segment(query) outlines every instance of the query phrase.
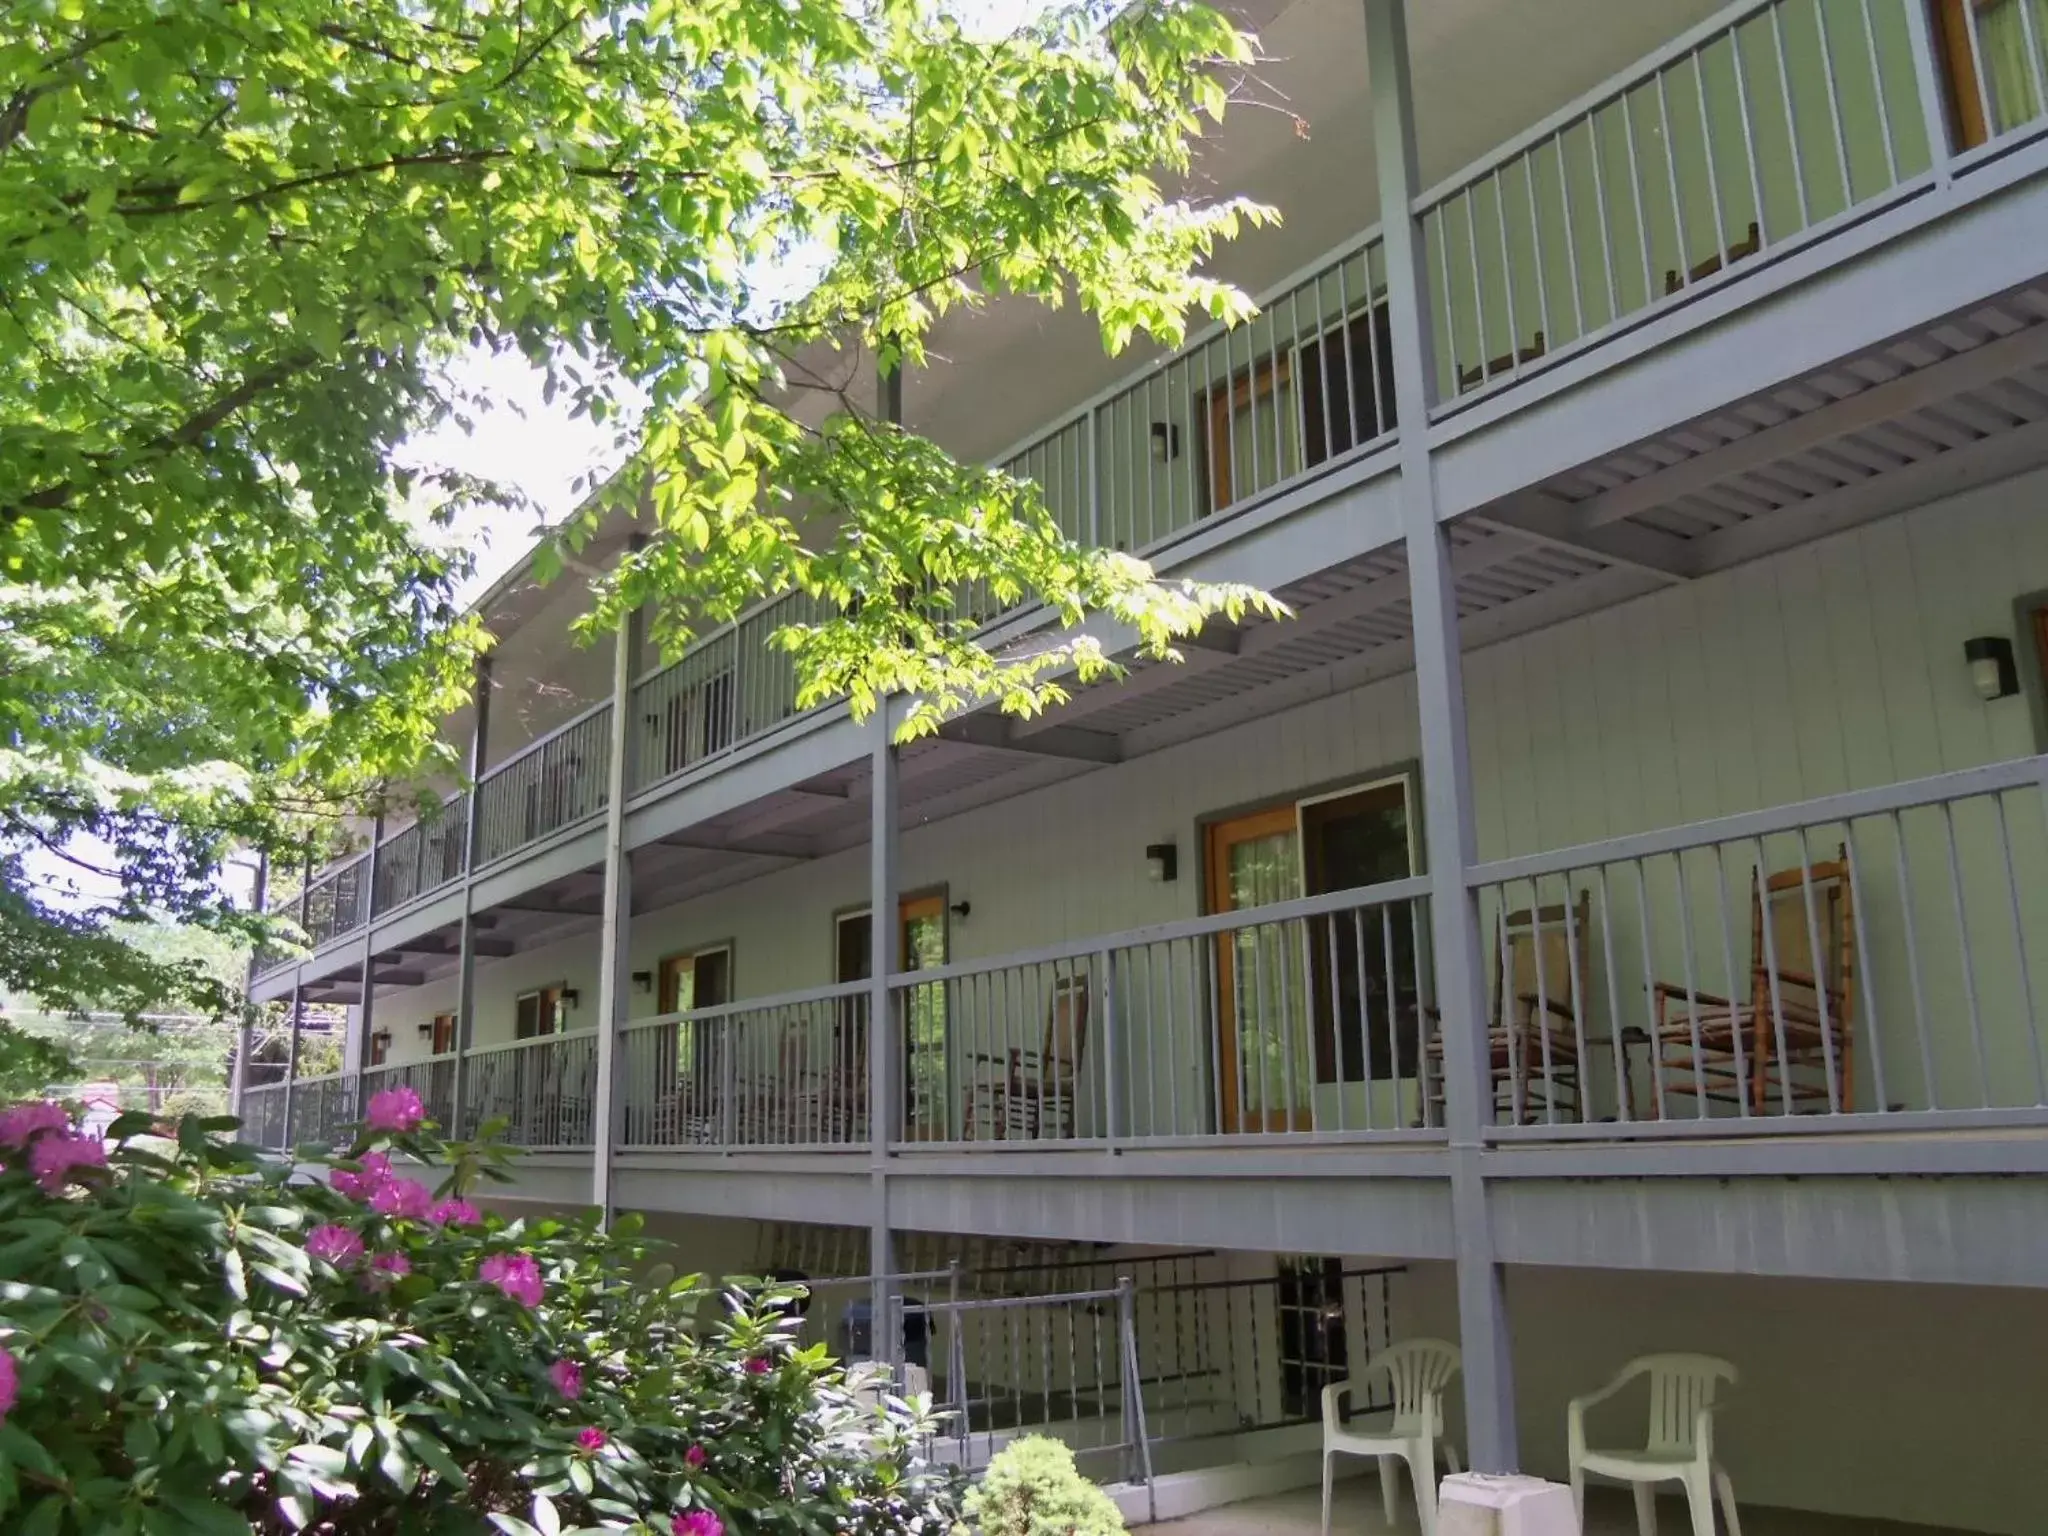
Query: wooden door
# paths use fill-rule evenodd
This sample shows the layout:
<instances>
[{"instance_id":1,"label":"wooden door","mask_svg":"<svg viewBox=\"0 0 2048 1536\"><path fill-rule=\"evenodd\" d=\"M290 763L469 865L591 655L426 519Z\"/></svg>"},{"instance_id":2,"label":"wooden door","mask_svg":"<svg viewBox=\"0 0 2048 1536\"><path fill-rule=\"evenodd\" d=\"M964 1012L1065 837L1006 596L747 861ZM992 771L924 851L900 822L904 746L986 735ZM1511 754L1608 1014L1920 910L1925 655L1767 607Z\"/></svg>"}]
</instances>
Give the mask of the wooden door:
<instances>
[{"instance_id":1,"label":"wooden door","mask_svg":"<svg viewBox=\"0 0 2048 1536\"><path fill-rule=\"evenodd\" d=\"M903 1140L942 1140L949 1134L948 1085L950 1078L945 988L942 983L914 989L908 994L903 1045ZM947 960L946 895L935 893L901 899L899 906L898 963L903 972L943 966ZM867 980L872 975L871 915L864 912L840 916L835 931L835 982ZM865 1000L848 999L842 1006L834 1058L865 1073L865 1046L862 1026L866 1018Z\"/></svg>"},{"instance_id":2,"label":"wooden door","mask_svg":"<svg viewBox=\"0 0 2048 1536\"><path fill-rule=\"evenodd\" d=\"M1217 937L1217 1050L1224 1132L1306 1130L1312 1126L1311 1081L1313 1050L1306 1026L1309 990L1296 930L1285 923L1241 928ZM1239 911L1297 898L1302 890L1297 808L1290 804L1209 826L1207 837L1208 906L1212 913Z\"/></svg>"}]
</instances>

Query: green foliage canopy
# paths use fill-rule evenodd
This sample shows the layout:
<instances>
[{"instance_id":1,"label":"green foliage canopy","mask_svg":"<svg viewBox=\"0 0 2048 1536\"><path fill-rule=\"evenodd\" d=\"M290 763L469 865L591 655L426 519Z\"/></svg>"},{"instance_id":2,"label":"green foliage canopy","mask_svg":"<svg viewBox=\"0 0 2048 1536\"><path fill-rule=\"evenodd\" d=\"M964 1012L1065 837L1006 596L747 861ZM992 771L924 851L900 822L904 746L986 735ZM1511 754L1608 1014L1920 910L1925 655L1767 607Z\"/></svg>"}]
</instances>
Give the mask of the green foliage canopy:
<instances>
[{"instance_id":1,"label":"green foliage canopy","mask_svg":"<svg viewBox=\"0 0 2048 1536\"><path fill-rule=\"evenodd\" d=\"M1004 295L1085 306L1114 350L1140 334L1175 343L1190 312L1241 317L1243 298L1199 271L1213 243L1265 209L1168 194L1252 44L1197 0L1069 1L991 36L915 0L357 0L15 0L0 31L0 986L61 1001L90 994L137 1013L193 998L194 981L120 941L108 922L150 913L235 929L209 873L229 846L296 847L344 805L420 772L481 637L453 600L465 566L422 532L422 520L521 502L516 491L404 457L421 429L464 409L443 366L465 348L523 355L594 421L615 423L631 459L555 537L550 558L573 562L605 517L629 510L645 542L595 581L595 631L644 606L665 646L767 594L800 589L826 599L827 621L786 632L808 700L844 692L863 710L890 691L923 699L915 728L968 701L1030 711L1106 663L1091 638L997 654L978 645L949 594L975 581L1005 604L1035 599L1063 622L1106 612L1161 654L1211 616L1267 602L1245 589L1159 583L1140 561L1067 543L1034 492L882 422L827 366L835 356L916 368L936 317ZM23 853L75 858L90 839L104 845L118 896L66 906L39 892Z\"/></svg>"}]
</instances>

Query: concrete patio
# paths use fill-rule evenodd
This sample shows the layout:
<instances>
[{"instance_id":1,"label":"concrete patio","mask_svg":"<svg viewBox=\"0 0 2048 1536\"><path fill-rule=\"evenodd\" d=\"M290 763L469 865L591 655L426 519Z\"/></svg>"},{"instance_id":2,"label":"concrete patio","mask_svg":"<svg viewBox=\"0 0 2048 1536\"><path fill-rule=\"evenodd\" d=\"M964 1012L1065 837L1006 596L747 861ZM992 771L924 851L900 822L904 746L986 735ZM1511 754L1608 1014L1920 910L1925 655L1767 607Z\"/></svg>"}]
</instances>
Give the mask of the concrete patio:
<instances>
[{"instance_id":1,"label":"concrete patio","mask_svg":"<svg viewBox=\"0 0 2048 1536\"><path fill-rule=\"evenodd\" d=\"M1320 1490L1310 1487L1245 1501L1145 1527L1154 1536L1320 1536ZM1744 1505L1740 1506L1744 1536L1974 1536L1952 1529ZM1392 1527L1384 1522L1376 1478L1344 1478L1337 1485L1333 1523L1335 1536L1420 1536L1412 1502L1404 1486L1399 1519ZM1589 1490L1585 1536L1638 1536L1629 1492L1616 1486ZM1673 1535L1690 1529L1682 1500L1668 1497L1659 1500L1659 1531Z\"/></svg>"}]
</instances>

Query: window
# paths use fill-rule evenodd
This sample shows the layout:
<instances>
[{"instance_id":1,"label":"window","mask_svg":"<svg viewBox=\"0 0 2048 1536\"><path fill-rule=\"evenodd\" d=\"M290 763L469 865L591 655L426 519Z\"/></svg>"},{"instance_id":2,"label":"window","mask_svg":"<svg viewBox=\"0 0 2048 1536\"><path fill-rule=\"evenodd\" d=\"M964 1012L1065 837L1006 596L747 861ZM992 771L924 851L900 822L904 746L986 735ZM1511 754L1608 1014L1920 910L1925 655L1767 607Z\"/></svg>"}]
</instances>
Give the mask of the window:
<instances>
[{"instance_id":1,"label":"window","mask_svg":"<svg viewBox=\"0 0 2048 1536\"><path fill-rule=\"evenodd\" d=\"M727 1026L723 1020L682 1021L656 1034L654 1069L658 1082L675 1084L691 1114L707 1114L721 1088L723 1054L720 1048ZM657 1002L663 1016L722 1006L731 1000L732 951L729 945L671 955L658 962Z\"/></svg>"},{"instance_id":2,"label":"window","mask_svg":"<svg viewBox=\"0 0 2048 1536\"><path fill-rule=\"evenodd\" d=\"M730 1001L731 946L718 946L699 951L668 956L659 962L658 1012L665 1015L721 1006Z\"/></svg>"},{"instance_id":3,"label":"window","mask_svg":"<svg viewBox=\"0 0 2048 1536\"><path fill-rule=\"evenodd\" d=\"M1306 467L1313 467L1395 427L1389 310L1384 300L1345 323L1332 326L1300 347L1303 442Z\"/></svg>"},{"instance_id":4,"label":"window","mask_svg":"<svg viewBox=\"0 0 2048 1536\"><path fill-rule=\"evenodd\" d=\"M455 1048L456 1026L456 1015L450 1011L434 1015L431 1024L431 1053L436 1056L451 1054Z\"/></svg>"},{"instance_id":5,"label":"window","mask_svg":"<svg viewBox=\"0 0 2048 1536\"><path fill-rule=\"evenodd\" d=\"M1211 512L1220 510L1299 471L1299 449L1295 427L1291 353L1276 353L1238 370L1229 381L1215 385L1198 396L1197 413L1203 424L1204 477Z\"/></svg>"},{"instance_id":6,"label":"window","mask_svg":"<svg viewBox=\"0 0 2048 1536\"><path fill-rule=\"evenodd\" d=\"M2041 116L2048 107L2042 96L2043 83L2048 80L2048 60L2040 52L2048 36L2048 0L1936 0L1938 47L1946 77L1950 126L1959 149L1972 148Z\"/></svg>"},{"instance_id":7,"label":"window","mask_svg":"<svg viewBox=\"0 0 2048 1536\"><path fill-rule=\"evenodd\" d=\"M566 1008L563 985L555 984L519 994L515 1002L515 1038L524 1039L557 1033L566 1028Z\"/></svg>"},{"instance_id":8,"label":"window","mask_svg":"<svg viewBox=\"0 0 2048 1536\"><path fill-rule=\"evenodd\" d=\"M1276 1310L1279 1327L1278 1361L1280 1368L1283 1417L1290 1420L1312 1419L1319 1415L1323 1388L1348 1377L1348 1348L1343 1268L1339 1258L1293 1257L1279 1260Z\"/></svg>"},{"instance_id":9,"label":"window","mask_svg":"<svg viewBox=\"0 0 2048 1536\"><path fill-rule=\"evenodd\" d=\"M2036 750L2048 753L2048 590L2028 595L2017 602L2019 667L2033 716Z\"/></svg>"},{"instance_id":10,"label":"window","mask_svg":"<svg viewBox=\"0 0 2048 1536\"><path fill-rule=\"evenodd\" d=\"M734 692L732 671L728 668L713 673L667 697L658 713L647 715L647 724L655 729L659 743L656 775L666 775L728 748L734 736Z\"/></svg>"}]
</instances>

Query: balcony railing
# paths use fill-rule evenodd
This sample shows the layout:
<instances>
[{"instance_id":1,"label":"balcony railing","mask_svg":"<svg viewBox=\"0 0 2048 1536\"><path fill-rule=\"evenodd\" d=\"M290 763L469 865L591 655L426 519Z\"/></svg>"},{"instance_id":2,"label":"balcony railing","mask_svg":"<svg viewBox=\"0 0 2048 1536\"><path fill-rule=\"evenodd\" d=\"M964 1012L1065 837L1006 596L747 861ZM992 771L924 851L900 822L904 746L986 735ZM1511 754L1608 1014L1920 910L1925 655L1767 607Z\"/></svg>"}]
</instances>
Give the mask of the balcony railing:
<instances>
[{"instance_id":1,"label":"balcony railing","mask_svg":"<svg viewBox=\"0 0 2048 1536\"><path fill-rule=\"evenodd\" d=\"M1483 922L1491 936L1493 1118L1501 1138L1712 1134L2048 1120L2048 1052L2042 1013L2048 994L2048 758L2034 758L1491 865L1475 872Z\"/></svg>"},{"instance_id":2,"label":"balcony railing","mask_svg":"<svg viewBox=\"0 0 2048 1536\"><path fill-rule=\"evenodd\" d=\"M901 1142L1162 1142L1198 1138L1430 1136L1441 1122L1437 1030L1426 963L1426 879L1409 879L891 978L906 1085Z\"/></svg>"},{"instance_id":3,"label":"balcony railing","mask_svg":"<svg viewBox=\"0 0 2048 1536\"><path fill-rule=\"evenodd\" d=\"M358 1077L351 1072L295 1080L292 1085L289 1133L290 1144L313 1143L339 1144L348 1140L348 1128L359 1120Z\"/></svg>"},{"instance_id":4,"label":"balcony railing","mask_svg":"<svg viewBox=\"0 0 2048 1536\"><path fill-rule=\"evenodd\" d=\"M245 1085L238 1112L241 1119L241 1139L254 1145L275 1150L286 1146L285 1116L288 1092L287 1085L281 1082Z\"/></svg>"},{"instance_id":5,"label":"balcony railing","mask_svg":"<svg viewBox=\"0 0 2048 1536\"><path fill-rule=\"evenodd\" d=\"M369 862L366 853L319 875L307 889L304 924L311 944L316 949L361 927L367 917Z\"/></svg>"},{"instance_id":6,"label":"balcony railing","mask_svg":"<svg viewBox=\"0 0 2048 1536\"><path fill-rule=\"evenodd\" d=\"M374 1094L401 1086L410 1086L418 1093L428 1119L445 1131L453 1126L458 1057L452 1053L414 1062L369 1068L362 1072L360 1079L360 1099L366 1109Z\"/></svg>"},{"instance_id":7,"label":"balcony railing","mask_svg":"<svg viewBox=\"0 0 2048 1536\"><path fill-rule=\"evenodd\" d=\"M828 1147L866 1145L869 1139L868 982L855 982L763 1001L700 1010L630 1025L619 1036L623 1106L622 1144L631 1147Z\"/></svg>"},{"instance_id":8,"label":"balcony railing","mask_svg":"<svg viewBox=\"0 0 2048 1536\"><path fill-rule=\"evenodd\" d=\"M477 857L479 868L597 814L606 808L611 705L605 700L483 775L477 790Z\"/></svg>"},{"instance_id":9,"label":"balcony railing","mask_svg":"<svg viewBox=\"0 0 2048 1536\"><path fill-rule=\"evenodd\" d=\"M458 795L447 799L434 817L419 820L393 834L378 846L373 912L380 916L459 879L464 871L468 825L467 797Z\"/></svg>"},{"instance_id":10,"label":"balcony railing","mask_svg":"<svg viewBox=\"0 0 2048 1536\"><path fill-rule=\"evenodd\" d=\"M1520 377L1529 370L1703 284L1726 280L1791 241L1813 234L1926 171L1931 162L1907 8L1917 0L1742 0L1424 196L1419 214L1427 264L1438 398L1450 405L1467 392Z\"/></svg>"},{"instance_id":11,"label":"balcony railing","mask_svg":"<svg viewBox=\"0 0 2048 1536\"><path fill-rule=\"evenodd\" d=\"M463 1057L463 1112L460 1136L473 1138L486 1122L504 1120L506 1141L529 1148L575 1148L592 1146L596 1087L596 1033L542 1035L507 1045L477 1049Z\"/></svg>"}]
</instances>

